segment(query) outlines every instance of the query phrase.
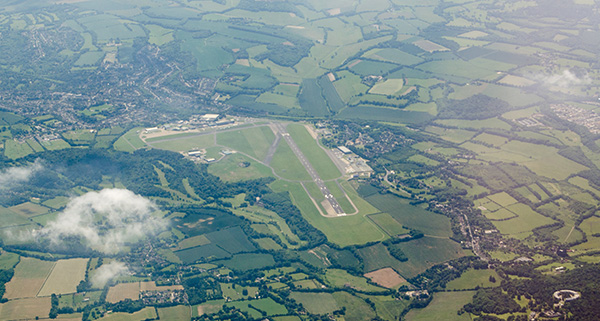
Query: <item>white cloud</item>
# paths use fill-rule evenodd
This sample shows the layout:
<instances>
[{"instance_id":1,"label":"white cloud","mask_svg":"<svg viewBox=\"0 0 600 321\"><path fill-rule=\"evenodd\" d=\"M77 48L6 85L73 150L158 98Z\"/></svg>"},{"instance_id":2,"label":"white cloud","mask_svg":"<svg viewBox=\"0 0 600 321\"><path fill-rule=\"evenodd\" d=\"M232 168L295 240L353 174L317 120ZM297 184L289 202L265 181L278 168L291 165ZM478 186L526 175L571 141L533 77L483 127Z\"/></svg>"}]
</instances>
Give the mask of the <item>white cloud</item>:
<instances>
[{"instance_id":1,"label":"white cloud","mask_svg":"<svg viewBox=\"0 0 600 321\"><path fill-rule=\"evenodd\" d=\"M12 167L4 170L0 172L0 187L6 187L18 183L24 182L29 180L29 179L34 173L43 169L43 165L37 159L34 163L26 166L18 167Z\"/></svg>"},{"instance_id":2,"label":"white cloud","mask_svg":"<svg viewBox=\"0 0 600 321\"><path fill-rule=\"evenodd\" d=\"M59 246L66 238L79 238L83 244L94 250L109 254L114 254L122 251L124 244L130 242L135 242L147 236L155 235L167 227L168 221L160 217L154 216L153 212L157 211L155 205L149 200L128 190L122 189L105 189L99 192L89 192L81 196L71 199L63 212L59 214L56 220L50 222L43 228L33 232L33 237L40 237L49 239L53 245Z\"/></svg>"},{"instance_id":3,"label":"white cloud","mask_svg":"<svg viewBox=\"0 0 600 321\"><path fill-rule=\"evenodd\" d=\"M566 88L573 86L579 85L583 85L591 83L591 79L586 75L582 77L579 77L575 74L569 70L564 70L562 73L550 75L540 75L533 77L537 80L540 81L546 85L552 86L556 86Z\"/></svg>"},{"instance_id":4,"label":"white cloud","mask_svg":"<svg viewBox=\"0 0 600 321\"><path fill-rule=\"evenodd\" d=\"M107 282L121 275L125 274L129 271L125 264L121 262L114 261L103 265L94 271L91 277L91 283L94 288L103 288Z\"/></svg>"}]
</instances>

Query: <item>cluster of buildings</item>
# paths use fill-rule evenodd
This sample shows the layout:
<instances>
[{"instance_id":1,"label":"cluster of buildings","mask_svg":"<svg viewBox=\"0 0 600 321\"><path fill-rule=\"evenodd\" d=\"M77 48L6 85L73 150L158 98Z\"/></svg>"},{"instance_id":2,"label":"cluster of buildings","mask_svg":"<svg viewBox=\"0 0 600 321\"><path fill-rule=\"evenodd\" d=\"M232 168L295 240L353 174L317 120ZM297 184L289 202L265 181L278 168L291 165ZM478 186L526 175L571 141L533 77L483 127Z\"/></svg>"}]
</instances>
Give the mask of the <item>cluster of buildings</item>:
<instances>
[{"instance_id":1,"label":"cluster of buildings","mask_svg":"<svg viewBox=\"0 0 600 321\"><path fill-rule=\"evenodd\" d=\"M551 106L552 111L560 118L579 125L586 127L591 133L596 134L600 133L600 115L593 111L581 108L566 104L557 104Z\"/></svg>"},{"instance_id":2,"label":"cluster of buildings","mask_svg":"<svg viewBox=\"0 0 600 321\"><path fill-rule=\"evenodd\" d=\"M346 174L348 174L354 177L370 177L374 172L372 168L368 165L366 160L357 155L345 146L338 146L337 148L332 150L335 156L343 162Z\"/></svg>"},{"instance_id":3,"label":"cluster of buildings","mask_svg":"<svg viewBox=\"0 0 600 321\"><path fill-rule=\"evenodd\" d=\"M185 131L209 127L215 127L228 125L232 125L236 123L236 117L226 117L225 115L215 114L205 114L203 115L196 115L192 116L187 120L179 120L175 122L166 124L159 127L153 127L145 129L145 133L152 133L162 131Z\"/></svg>"}]
</instances>

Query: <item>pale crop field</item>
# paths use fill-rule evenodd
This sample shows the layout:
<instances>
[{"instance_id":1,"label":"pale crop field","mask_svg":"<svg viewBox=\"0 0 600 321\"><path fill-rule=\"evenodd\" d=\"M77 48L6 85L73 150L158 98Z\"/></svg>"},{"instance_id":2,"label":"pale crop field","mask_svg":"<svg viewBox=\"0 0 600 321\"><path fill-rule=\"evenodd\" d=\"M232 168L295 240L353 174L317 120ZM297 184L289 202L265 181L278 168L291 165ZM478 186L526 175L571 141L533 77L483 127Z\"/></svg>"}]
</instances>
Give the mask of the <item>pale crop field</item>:
<instances>
[{"instance_id":1,"label":"pale crop field","mask_svg":"<svg viewBox=\"0 0 600 321\"><path fill-rule=\"evenodd\" d=\"M52 271L46 280L38 295L39 296L49 296L52 294L62 294L75 293L77 286L85 277L86 266L89 259L77 258L76 259L60 260L56 262Z\"/></svg>"}]
</instances>

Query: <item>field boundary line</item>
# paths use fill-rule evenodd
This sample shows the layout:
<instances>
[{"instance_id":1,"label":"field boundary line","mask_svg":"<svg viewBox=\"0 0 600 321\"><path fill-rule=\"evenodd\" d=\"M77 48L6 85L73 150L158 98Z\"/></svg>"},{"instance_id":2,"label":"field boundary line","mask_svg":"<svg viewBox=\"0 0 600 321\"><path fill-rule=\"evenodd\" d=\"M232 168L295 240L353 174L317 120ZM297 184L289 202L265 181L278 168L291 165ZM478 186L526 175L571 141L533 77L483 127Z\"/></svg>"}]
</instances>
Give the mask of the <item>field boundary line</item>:
<instances>
[{"instance_id":1,"label":"field boundary line","mask_svg":"<svg viewBox=\"0 0 600 321\"><path fill-rule=\"evenodd\" d=\"M54 261L53 264L52 269L50 269L50 270L46 276L46 277L42 285L38 291L36 295L36 297L39 297L39 295L42 290L47 282L49 277L52 273L56 267L58 261Z\"/></svg>"}]
</instances>

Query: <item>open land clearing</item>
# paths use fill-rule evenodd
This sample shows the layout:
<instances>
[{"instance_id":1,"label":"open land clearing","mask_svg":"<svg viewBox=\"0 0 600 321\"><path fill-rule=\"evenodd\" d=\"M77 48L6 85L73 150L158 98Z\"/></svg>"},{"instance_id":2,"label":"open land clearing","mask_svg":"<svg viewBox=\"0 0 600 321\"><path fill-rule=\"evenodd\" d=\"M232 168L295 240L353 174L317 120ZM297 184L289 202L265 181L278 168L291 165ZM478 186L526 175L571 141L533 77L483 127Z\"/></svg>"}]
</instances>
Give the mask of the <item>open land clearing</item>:
<instances>
[{"instance_id":1,"label":"open land clearing","mask_svg":"<svg viewBox=\"0 0 600 321\"><path fill-rule=\"evenodd\" d=\"M370 279L377 284L387 288L396 288L405 283L407 281L399 275L391 268L384 268L379 270L378 270L365 274L365 278L366 277Z\"/></svg>"}]
</instances>

